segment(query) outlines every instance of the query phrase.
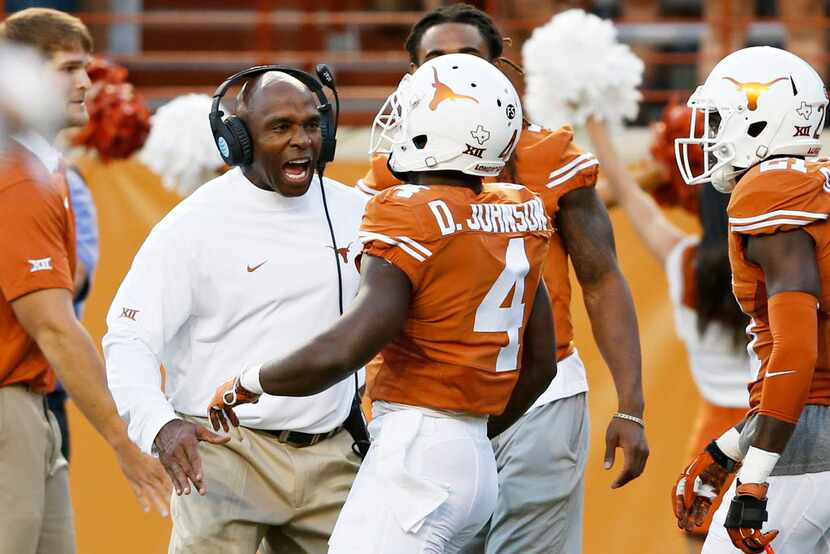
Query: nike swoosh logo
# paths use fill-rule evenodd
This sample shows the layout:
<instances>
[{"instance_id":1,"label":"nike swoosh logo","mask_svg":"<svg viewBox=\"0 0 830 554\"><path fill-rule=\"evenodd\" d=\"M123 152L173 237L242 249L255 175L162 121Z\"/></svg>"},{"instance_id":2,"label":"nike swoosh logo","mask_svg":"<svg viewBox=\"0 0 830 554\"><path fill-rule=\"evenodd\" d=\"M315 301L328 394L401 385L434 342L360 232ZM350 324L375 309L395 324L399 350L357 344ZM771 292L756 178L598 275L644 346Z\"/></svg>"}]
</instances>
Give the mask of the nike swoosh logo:
<instances>
[{"instance_id":1,"label":"nike swoosh logo","mask_svg":"<svg viewBox=\"0 0 830 554\"><path fill-rule=\"evenodd\" d=\"M795 373L795 370L790 370L788 371L770 372L766 373L766 378L782 375L790 374Z\"/></svg>"},{"instance_id":2,"label":"nike swoosh logo","mask_svg":"<svg viewBox=\"0 0 830 554\"><path fill-rule=\"evenodd\" d=\"M249 265L247 267L247 271L249 272L253 272L255 271L267 262L269 260L266 260L253 267Z\"/></svg>"}]
</instances>

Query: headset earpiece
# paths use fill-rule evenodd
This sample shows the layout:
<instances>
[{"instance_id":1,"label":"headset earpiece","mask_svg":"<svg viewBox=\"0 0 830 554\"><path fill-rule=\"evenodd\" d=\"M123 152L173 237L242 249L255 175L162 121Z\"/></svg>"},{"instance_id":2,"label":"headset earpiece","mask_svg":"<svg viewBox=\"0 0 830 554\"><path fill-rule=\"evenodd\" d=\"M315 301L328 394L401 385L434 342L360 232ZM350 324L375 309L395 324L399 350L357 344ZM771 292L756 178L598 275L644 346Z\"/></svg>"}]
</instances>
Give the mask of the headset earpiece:
<instances>
[{"instance_id":1,"label":"headset earpiece","mask_svg":"<svg viewBox=\"0 0 830 554\"><path fill-rule=\"evenodd\" d=\"M231 164L245 166L250 165L253 161L253 147L249 130L243 120L234 115L227 118L224 122L226 127L233 139L234 150L232 150L235 163Z\"/></svg>"},{"instance_id":2,"label":"headset earpiece","mask_svg":"<svg viewBox=\"0 0 830 554\"><path fill-rule=\"evenodd\" d=\"M337 93L334 74L326 64L317 64L315 70L318 78L322 85L331 89L335 97L337 113L333 112L331 103L327 103L327 109L321 121L321 127L323 142L320 158L321 165L333 161L335 157L336 146L337 119L339 116L339 99Z\"/></svg>"},{"instance_id":3,"label":"headset earpiece","mask_svg":"<svg viewBox=\"0 0 830 554\"><path fill-rule=\"evenodd\" d=\"M334 161L336 146L336 130L331 124L333 119L331 104L326 104L325 111L321 108L321 119L320 123L322 142L319 161L321 165Z\"/></svg>"}]
</instances>

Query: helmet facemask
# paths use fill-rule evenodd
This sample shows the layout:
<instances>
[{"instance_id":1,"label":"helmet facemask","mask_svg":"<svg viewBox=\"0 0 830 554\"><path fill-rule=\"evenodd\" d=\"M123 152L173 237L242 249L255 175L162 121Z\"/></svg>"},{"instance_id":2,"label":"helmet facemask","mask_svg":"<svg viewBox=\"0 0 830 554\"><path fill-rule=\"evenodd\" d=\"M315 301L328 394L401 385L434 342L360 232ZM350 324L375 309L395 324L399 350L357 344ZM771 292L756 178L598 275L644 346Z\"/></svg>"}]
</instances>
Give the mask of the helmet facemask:
<instances>
[{"instance_id":1,"label":"helmet facemask","mask_svg":"<svg viewBox=\"0 0 830 554\"><path fill-rule=\"evenodd\" d=\"M369 154L377 153L386 154L391 153L394 146L403 142L407 134L405 128L410 108L409 95L411 75L407 74L401 80L396 90L387 99L375 117L371 130Z\"/></svg>"},{"instance_id":2,"label":"helmet facemask","mask_svg":"<svg viewBox=\"0 0 830 554\"><path fill-rule=\"evenodd\" d=\"M721 107L702 95L702 86L698 88L687 104L692 109L689 137L675 139L675 154L681 176L688 185L695 185L711 182L718 191L729 193L734 186L735 179L745 170L733 167L732 163L735 159L735 147L729 136L742 131L732 128L741 126L740 117L735 117L737 110ZM695 159L702 159L702 172L696 175L691 162ZM698 130L700 120L703 124L699 135Z\"/></svg>"}]
</instances>

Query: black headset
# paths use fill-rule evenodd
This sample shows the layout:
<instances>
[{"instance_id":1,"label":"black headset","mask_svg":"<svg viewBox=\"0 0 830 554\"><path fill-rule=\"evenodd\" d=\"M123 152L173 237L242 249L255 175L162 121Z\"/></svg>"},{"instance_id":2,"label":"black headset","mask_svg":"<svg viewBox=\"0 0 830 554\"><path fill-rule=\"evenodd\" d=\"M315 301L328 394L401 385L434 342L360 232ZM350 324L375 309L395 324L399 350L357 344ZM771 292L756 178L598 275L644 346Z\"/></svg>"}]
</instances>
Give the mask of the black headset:
<instances>
[{"instance_id":1,"label":"black headset","mask_svg":"<svg viewBox=\"0 0 830 554\"><path fill-rule=\"evenodd\" d=\"M229 88L242 79L273 71L284 73L294 77L308 87L315 95L319 103L317 108L321 115L321 125L322 143L317 170L321 175L326 164L334 160L336 147L337 116L339 112L339 100L332 71L324 64L318 64L315 69L320 82L307 72L280 65L260 65L243 70L227 78L215 91L209 117L210 126L217 147L224 162L231 166L247 166L253 162L253 146L249 130L243 121L236 114L226 117L220 106L222 99ZM330 103L323 90L323 85L331 89L335 97L337 113L333 111Z\"/></svg>"}]
</instances>

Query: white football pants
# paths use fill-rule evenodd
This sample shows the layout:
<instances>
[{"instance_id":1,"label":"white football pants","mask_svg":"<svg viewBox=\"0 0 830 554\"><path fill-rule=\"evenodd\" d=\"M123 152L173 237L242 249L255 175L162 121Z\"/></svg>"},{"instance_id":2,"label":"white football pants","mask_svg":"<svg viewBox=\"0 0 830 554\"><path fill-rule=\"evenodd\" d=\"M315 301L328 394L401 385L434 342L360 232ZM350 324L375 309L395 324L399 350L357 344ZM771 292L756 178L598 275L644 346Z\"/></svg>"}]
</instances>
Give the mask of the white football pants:
<instances>
[{"instance_id":1,"label":"white football pants","mask_svg":"<svg viewBox=\"0 0 830 554\"><path fill-rule=\"evenodd\" d=\"M456 552L486 523L494 511L498 490L497 472L494 454L486 433L486 417L452 415L398 405L382 403L383 408L390 410L371 421L372 446L360 469L329 541L329 554L448 554Z\"/></svg>"},{"instance_id":2,"label":"white football pants","mask_svg":"<svg viewBox=\"0 0 830 554\"><path fill-rule=\"evenodd\" d=\"M769 519L763 526L763 531L777 529L781 532L771 544L776 554L830 554L830 471L792 476L773 476L768 479L769 486L767 510ZM725 495L721 505L715 514L701 554L732 554L740 551L734 547L723 525L732 499L735 493L735 483Z\"/></svg>"}]
</instances>

